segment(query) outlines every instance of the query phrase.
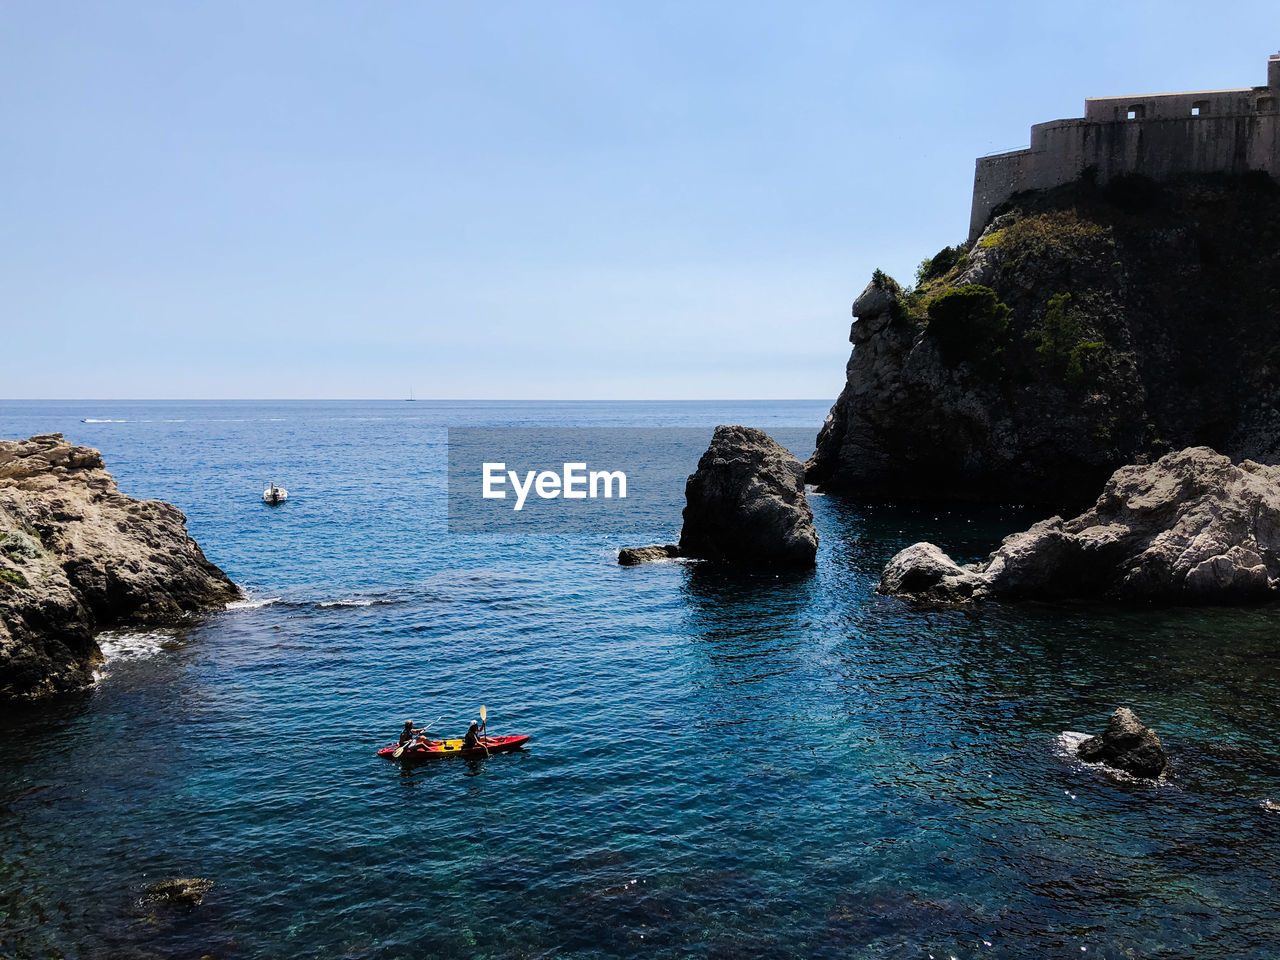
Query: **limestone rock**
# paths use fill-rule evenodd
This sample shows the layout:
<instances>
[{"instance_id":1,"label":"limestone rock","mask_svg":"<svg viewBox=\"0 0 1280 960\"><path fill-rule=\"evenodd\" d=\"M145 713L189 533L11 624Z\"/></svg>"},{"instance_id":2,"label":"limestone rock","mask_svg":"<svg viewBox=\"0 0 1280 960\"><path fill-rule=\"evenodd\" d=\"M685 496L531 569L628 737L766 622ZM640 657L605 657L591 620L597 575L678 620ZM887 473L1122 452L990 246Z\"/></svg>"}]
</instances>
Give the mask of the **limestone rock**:
<instances>
[{"instance_id":1,"label":"limestone rock","mask_svg":"<svg viewBox=\"0 0 1280 960\"><path fill-rule=\"evenodd\" d=\"M959 567L931 544L917 544L895 556L885 570L881 592L924 600L995 597L1044 599L1069 598L1198 604L1256 602L1280 597L1280 466L1263 466L1246 460L1238 465L1207 447L1194 447L1166 455L1154 464L1125 466L1114 473L1093 508L1068 521L1055 517L1008 537L985 562Z\"/></svg>"},{"instance_id":2,"label":"limestone rock","mask_svg":"<svg viewBox=\"0 0 1280 960\"><path fill-rule=\"evenodd\" d=\"M645 562L658 560L671 559L678 557L680 553L678 545L670 544L631 548L623 548L618 555L618 564L623 565L637 565Z\"/></svg>"},{"instance_id":3,"label":"limestone rock","mask_svg":"<svg viewBox=\"0 0 1280 960\"><path fill-rule=\"evenodd\" d=\"M134 622L159 623L173 621L190 612L220 606L240 595L234 584L204 556L198 545L186 533L184 515L169 503L136 500L120 493L96 450L72 446L57 433L18 441L0 441L0 700L35 697L86 686L101 655L93 635L101 628Z\"/></svg>"},{"instance_id":4,"label":"limestone rock","mask_svg":"<svg viewBox=\"0 0 1280 960\"><path fill-rule=\"evenodd\" d=\"M908 595L918 600L942 602L962 602L970 599L975 590L985 582L979 575L957 564L944 554L940 548L931 543L918 543L898 553L890 562L883 573L879 591L889 595Z\"/></svg>"},{"instance_id":5,"label":"limestone rock","mask_svg":"<svg viewBox=\"0 0 1280 960\"><path fill-rule=\"evenodd\" d=\"M849 339L852 345L838 397L821 427L805 479L820 489L867 501L966 502L1040 504L1065 516L1079 512L1110 474L1126 463L1150 462L1172 450L1205 443L1237 460L1280 463L1280 386L1274 353L1275 277L1280 269L1280 191L1227 181L1195 180L1161 187L1160 204L1145 213L1128 212L1085 183L1067 191L1019 197L1016 208L993 221L950 273L921 284L915 295L894 303L883 282L857 296ZM1009 310L1007 331L966 356L944 355L928 318L928 303L941 295L977 285L988 287ZM1207 581L1221 577L1225 566L1196 574ZM1257 582L1246 577L1232 588L1248 592Z\"/></svg>"},{"instance_id":6,"label":"limestone rock","mask_svg":"<svg viewBox=\"0 0 1280 960\"><path fill-rule=\"evenodd\" d=\"M1098 762L1138 777L1157 778L1171 771L1167 755L1158 736L1141 722L1130 709L1121 707L1114 712L1102 734L1085 740L1076 750L1080 759L1090 762Z\"/></svg>"},{"instance_id":7,"label":"limestone rock","mask_svg":"<svg viewBox=\"0 0 1280 960\"><path fill-rule=\"evenodd\" d=\"M679 546L680 555L745 566L808 567L814 566L818 540L804 488L804 468L797 458L760 430L739 426L717 426L710 445L686 483L686 504Z\"/></svg>"}]
</instances>

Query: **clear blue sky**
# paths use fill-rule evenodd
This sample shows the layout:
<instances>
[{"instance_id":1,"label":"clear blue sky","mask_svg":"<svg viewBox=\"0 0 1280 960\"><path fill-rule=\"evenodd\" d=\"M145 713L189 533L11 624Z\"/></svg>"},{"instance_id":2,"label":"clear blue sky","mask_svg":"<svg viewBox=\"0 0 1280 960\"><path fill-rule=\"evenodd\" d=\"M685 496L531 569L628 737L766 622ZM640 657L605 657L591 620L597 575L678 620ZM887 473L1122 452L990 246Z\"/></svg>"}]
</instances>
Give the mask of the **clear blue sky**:
<instances>
[{"instance_id":1,"label":"clear blue sky","mask_svg":"<svg viewBox=\"0 0 1280 960\"><path fill-rule=\"evenodd\" d=\"M4 197L0 223L0 397L402 397L411 386L419 397L562 398L834 397L844 380L850 303L877 265L908 281L919 259L965 237L975 156L1025 145L1032 122L1080 115L1084 96L1264 84L1266 57L1280 46L1280 4L1268 2L899 3L809 2L434 2L8 2L0 31L0 148Z\"/></svg>"}]
</instances>

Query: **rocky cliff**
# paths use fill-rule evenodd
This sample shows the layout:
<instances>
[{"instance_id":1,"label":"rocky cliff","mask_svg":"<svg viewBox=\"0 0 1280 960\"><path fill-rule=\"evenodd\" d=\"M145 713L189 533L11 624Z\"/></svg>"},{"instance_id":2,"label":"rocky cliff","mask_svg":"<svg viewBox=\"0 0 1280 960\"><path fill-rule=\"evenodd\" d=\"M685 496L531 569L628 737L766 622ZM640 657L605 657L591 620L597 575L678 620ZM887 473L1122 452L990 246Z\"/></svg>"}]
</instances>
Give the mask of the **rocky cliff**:
<instances>
[{"instance_id":1,"label":"rocky cliff","mask_svg":"<svg viewBox=\"0 0 1280 960\"><path fill-rule=\"evenodd\" d=\"M1125 177L1100 188L1086 181L1046 193L1020 196L1000 210L974 244L944 250L921 265L916 287L906 290L879 272L855 305L846 383L818 437L817 451L807 466L807 480L821 488L867 499L1016 502L1080 508L1120 464L1148 462L1171 450L1206 444L1236 460L1280 461L1280 189L1263 174L1239 178L1200 178L1166 185Z\"/></svg>"},{"instance_id":2,"label":"rocky cliff","mask_svg":"<svg viewBox=\"0 0 1280 960\"><path fill-rule=\"evenodd\" d=\"M20 441L0 441L0 700L27 698L74 689L88 683L100 653L93 634L101 628L120 624L172 622L190 612L222 606L240 593L186 533L184 514L166 502L136 500L120 493L96 450L71 445L56 433Z\"/></svg>"}]
</instances>

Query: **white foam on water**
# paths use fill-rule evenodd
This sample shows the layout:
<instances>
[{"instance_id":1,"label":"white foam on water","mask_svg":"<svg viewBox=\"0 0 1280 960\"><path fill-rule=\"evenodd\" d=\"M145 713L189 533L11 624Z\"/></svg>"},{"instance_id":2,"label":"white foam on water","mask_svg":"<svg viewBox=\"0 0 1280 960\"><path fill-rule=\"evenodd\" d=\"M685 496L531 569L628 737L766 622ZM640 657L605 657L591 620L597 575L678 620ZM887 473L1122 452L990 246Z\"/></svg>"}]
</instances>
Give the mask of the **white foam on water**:
<instances>
[{"instance_id":1,"label":"white foam on water","mask_svg":"<svg viewBox=\"0 0 1280 960\"><path fill-rule=\"evenodd\" d=\"M277 596L275 597L247 597L244 599L230 602L225 609L230 610L235 610L256 609L268 606L279 602L282 598Z\"/></svg>"},{"instance_id":2,"label":"white foam on water","mask_svg":"<svg viewBox=\"0 0 1280 960\"><path fill-rule=\"evenodd\" d=\"M1077 750L1082 743L1091 738L1090 734L1073 731L1065 731L1054 739L1055 753L1062 757L1074 760L1078 759ZM1101 766L1101 764L1086 764L1092 766Z\"/></svg>"},{"instance_id":3,"label":"white foam on water","mask_svg":"<svg viewBox=\"0 0 1280 960\"><path fill-rule=\"evenodd\" d=\"M111 630L100 633L96 638L103 657L103 662L93 675L95 682L110 672L111 665L121 662L147 659L161 654L164 650L164 644L173 641L173 635L168 632L152 630L144 631Z\"/></svg>"},{"instance_id":4,"label":"white foam on water","mask_svg":"<svg viewBox=\"0 0 1280 960\"><path fill-rule=\"evenodd\" d=\"M120 419L95 418L82 418L81 423L126 423L130 421Z\"/></svg>"},{"instance_id":5,"label":"white foam on water","mask_svg":"<svg viewBox=\"0 0 1280 960\"><path fill-rule=\"evenodd\" d=\"M392 605L404 602L401 597L384 595L362 596L357 595L352 597L334 600L316 602L317 608L359 608L380 605Z\"/></svg>"}]
</instances>

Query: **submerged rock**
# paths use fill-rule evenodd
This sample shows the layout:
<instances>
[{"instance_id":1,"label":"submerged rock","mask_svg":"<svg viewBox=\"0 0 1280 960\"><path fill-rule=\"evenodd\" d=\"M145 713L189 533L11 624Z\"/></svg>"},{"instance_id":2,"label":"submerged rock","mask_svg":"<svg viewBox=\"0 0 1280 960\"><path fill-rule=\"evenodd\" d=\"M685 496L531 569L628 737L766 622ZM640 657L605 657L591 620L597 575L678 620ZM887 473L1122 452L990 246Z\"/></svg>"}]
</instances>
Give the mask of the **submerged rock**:
<instances>
[{"instance_id":1,"label":"submerged rock","mask_svg":"<svg viewBox=\"0 0 1280 960\"><path fill-rule=\"evenodd\" d=\"M71 445L56 433L18 441L0 441L0 700L36 697L86 686L101 655L93 634L99 629L120 624L171 622L192 611L222 606L239 595L238 589L203 553L186 531L184 515L169 503L137 500L120 493L96 450Z\"/></svg>"},{"instance_id":2,"label":"submerged rock","mask_svg":"<svg viewBox=\"0 0 1280 960\"><path fill-rule=\"evenodd\" d=\"M687 482L684 521L679 544L680 555L745 566L813 567L818 541L804 487L804 467L797 458L761 431L745 426L717 426L710 445Z\"/></svg>"},{"instance_id":3,"label":"submerged rock","mask_svg":"<svg viewBox=\"0 0 1280 960\"><path fill-rule=\"evenodd\" d=\"M155 901L190 906L197 906L202 902L205 895L213 886L212 881L204 878L170 878L154 884L147 889L147 897Z\"/></svg>"},{"instance_id":4,"label":"submerged rock","mask_svg":"<svg viewBox=\"0 0 1280 960\"><path fill-rule=\"evenodd\" d=\"M623 548L618 555L618 564L623 565L637 565L644 562L675 558L680 556L679 545L669 544L632 548Z\"/></svg>"},{"instance_id":5,"label":"submerged rock","mask_svg":"<svg viewBox=\"0 0 1280 960\"><path fill-rule=\"evenodd\" d=\"M929 601L960 601L990 597L1017 599L1091 598L1170 603L1237 603L1261 601L1280 597L1280 468L1245 461L1237 465L1205 446L1169 454L1153 464L1122 467L1113 474L1093 508L1069 521L1056 516L1009 537L984 562L960 567L932 544L917 544L897 554L886 568L879 587L882 593Z\"/></svg>"},{"instance_id":6,"label":"submerged rock","mask_svg":"<svg viewBox=\"0 0 1280 960\"><path fill-rule=\"evenodd\" d=\"M1099 762L1137 777L1156 778L1171 772L1167 755L1158 736L1150 728L1146 727L1130 709L1122 707L1113 713L1103 733L1082 742L1076 750L1079 758L1088 762Z\"/></svg>"}]
</instances>

